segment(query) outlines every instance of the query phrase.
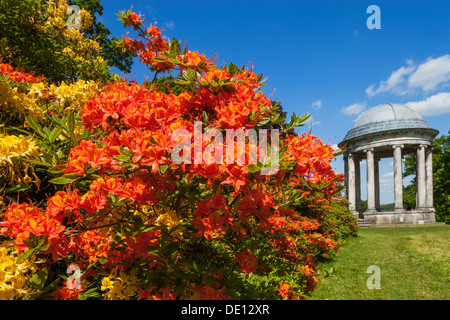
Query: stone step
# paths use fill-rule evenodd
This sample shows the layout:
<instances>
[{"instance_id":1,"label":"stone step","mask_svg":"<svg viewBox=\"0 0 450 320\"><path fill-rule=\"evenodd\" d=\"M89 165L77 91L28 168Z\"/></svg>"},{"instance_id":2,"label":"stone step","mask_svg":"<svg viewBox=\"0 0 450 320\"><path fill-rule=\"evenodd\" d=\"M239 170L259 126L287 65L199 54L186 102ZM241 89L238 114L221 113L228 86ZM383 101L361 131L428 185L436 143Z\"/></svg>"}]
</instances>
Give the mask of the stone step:
<instances>
[{"instance_id":1,"label":"stone step","mask_svg":"<svg viewBox=\"0 0 450 320\"><path fill-rule=\"evenodd\" d=\"M369 223L364 221L364 219L358 219L358 226L361 227L369 227L373 225Z\"/></svg>"}]
</instances>

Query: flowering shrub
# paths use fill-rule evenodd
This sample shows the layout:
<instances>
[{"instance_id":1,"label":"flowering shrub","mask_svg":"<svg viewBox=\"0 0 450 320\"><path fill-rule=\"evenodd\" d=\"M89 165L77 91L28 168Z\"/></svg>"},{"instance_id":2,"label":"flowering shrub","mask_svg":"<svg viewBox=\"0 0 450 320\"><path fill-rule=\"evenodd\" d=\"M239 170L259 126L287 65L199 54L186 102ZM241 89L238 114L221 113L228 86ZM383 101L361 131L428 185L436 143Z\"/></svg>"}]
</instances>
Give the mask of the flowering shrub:
<instances>
[{"instance_id":1,"label":"flowering shrub","mask_svg":"<svg viewBox=\"0 0 450 320\"><path fill-rule=\"evenodd\" d=\"M13 113L4 112L9 131L28 132L33 141L9 135L0 138L18 144L0 148L2 163L11 163L15 173L32 168L37 175L34 181L5 173L3 180L11 186L3 191L0 224L0 236L4 246L14 248L25 262L41 261L34 268L34 281L28 279L27 298L40 299L303 299L318 282L315 263L319 256L328 256L334 252L342 239L355 233L356 223L337 194L343 176L335 174L330 163L335 157L333 148L310 134L295 135L292 131L308 118L293 115L289 124L279 109L279 104L271 102L262 91L262 77L249 70L231 65L220 67L196 51L182 50L177 39L169 42L155 25L145 28L139 15L130 11L120 13L122 22L138 32L140 39L124 38L121 42L124 49L133 51L155 74L155 80L147 86L120 80L103 85L80 79L71 83L51 84L15 69L16 78L0 77L0 84L7 86L0 111L16 108L15 99L32 99L41 112L40 118L25 110L18 119ZM269 149L279 153L279 165L263 175L268 163L255 161L251 138L244 139L241 146L235 146L235 138L220 140L222 132L239 134L240 130L254 130L259 137L270 131ZM180 74L172 81L183 88L176 94L170 90L161 90L156 75L179 70ZM187 134L188 142L183 148L183 162L173 161L182 140L175 135L180 129ZM24 290L14 287L15 292L6 294L6 298L24 298ZM272 135L280 132L278 148ZM197 141L198 122L201 126L201 140ZM71 273L72 265L80 269L82 273ZM26 190L28 197L13 197ZM0 289L5 280L0 277Z\"/></svg>"}]
</instances>

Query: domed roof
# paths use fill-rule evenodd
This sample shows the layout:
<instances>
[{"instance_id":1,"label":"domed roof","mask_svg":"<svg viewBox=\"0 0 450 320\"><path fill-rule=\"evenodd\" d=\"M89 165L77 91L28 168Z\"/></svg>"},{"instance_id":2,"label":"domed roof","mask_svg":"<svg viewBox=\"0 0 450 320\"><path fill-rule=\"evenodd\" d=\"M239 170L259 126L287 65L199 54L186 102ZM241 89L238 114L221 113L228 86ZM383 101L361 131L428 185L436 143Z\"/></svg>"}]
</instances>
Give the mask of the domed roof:
<instances>
[{"instance_id":1,"label":"domed roof","mask_svg":"<svg viewBox=\"0 0 450 320\"><path fill-rule=\"evenodd\" d=\"M401 104L388 103L379 105L368 110L361 114L356 120L351 130L347 134L343 141L346 141L358 137L379 132L396 130L401 129L428 129L433 130L425 120L415 111L405 105Z\"/></svg>"}]
</instances>

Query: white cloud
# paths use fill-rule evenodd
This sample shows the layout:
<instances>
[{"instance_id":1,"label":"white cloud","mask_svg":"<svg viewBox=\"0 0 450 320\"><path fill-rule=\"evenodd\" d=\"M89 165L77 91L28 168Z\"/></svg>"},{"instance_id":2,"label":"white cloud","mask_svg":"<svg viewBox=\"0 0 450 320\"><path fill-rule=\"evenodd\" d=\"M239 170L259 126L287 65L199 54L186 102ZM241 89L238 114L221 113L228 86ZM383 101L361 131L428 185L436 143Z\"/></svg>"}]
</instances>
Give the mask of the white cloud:
<instances>
[{"instance_id":1,"label":"white cloud","mask_svg":"<svg viewBox=\"0 0 450 320\"><path fill-rule=\"evenodd\" d=\"M393 178L394 176L394 172L387 172L389 173L382 174L381 177L384 178Z\"/></svg>"},{"instance_id":2,"label":"white cloud","mask_svg":"<svg viewBox=\"0 0 450 320\"><path fill-rule=\"evenodd\" d=\"M442 92L435 95L431 96L424 100L420 101L415 101L406 103L406 105L413 109L423 116L433 116L445 114L450 114L450 92Z\"/></svg>"},{"instance_id":3,"label":"white cloud","mask_svg":"<svg viewBox=\"0 0 450 320\"><path fill-rule=\"evenodd\" d=\"M341 150L338 146L338 144L334 144L336 143L332 144L331 146L334 151L338 151Z\"/></svg>"},{"instance_id":4,"label":"white cloud","mask_svg":"<svg viewBox=\"0 0 450 320\"><path fill-rule=\"evenodd\" d=\"M380 185L386 186L390 186L392 184L394 175L394 171L390 172L380 175L379 181L380 183Z\"/></svg>"},{"instance_id":5,"label":"white cloud","mask_svg":"<svg viewBox=\"0 0 450 320\"><path fill-rule=\"evenodd\" d=\"M372 85L366 89L366 92L369 97L372 97L378 94L386 92L391 92L399 94L404 94L405 90L400 86L406 82L406 77L412 73L416 68L411 60L409 60L406 67L404 66L394 71L386 81L381 81L376 89L376 85Z\"/></svg>"},{"instance_id":6,"label":"white cloud","mask_svg":"<svg viewBox=\"0 0 450 320\"><path fill-rule=\"evenodd\" d=\"M321 108L323 104L321 100L316 100L318 101L314 101L311 105L316 109L321 109Z\"/></svg>"},{"instance_id":7,"label":"white cloud","mask_svg":"<svg viewBox=\"0 0 450 320\"><path fill-rule=\"evenodd\" d=\"M346 115L350 116L359 114L363 112L366 108L366 104L365 102L363 103L356 103L342 108L341 111L343 113Z\"/></svg>"},{"instance_id":8,"label":"white cloud","mask_svg":"<svg viewBox=\"0 0 450 320\"><path fill-rule=\"evenodd\" d=\"M411 60L406 61L406 66L403 66L392 72L388 79L377 84L373 84L366 89L366 93L370 98L376 95L384 93L390 93L398 95L403 95L417 92L418 89L421 92L429 93L450 85L450 55L445 55L435 58L429 58L424 62L418 65L417 65Z\"/></svg>"},{"instance_id":9,"label":"white cloud","mask_svg":"<svg viewBox=\"0 0 450 320\"><path fill-rule=\"evenodd\" d=\"M170 20L166 22L163 24L167 27L166 28L170 30L175 28L175 24L173 20Z\"/></svg>"},{"instance_id":10,"label":"white cloud","mask_svg":"<svg viewBox=\"0 0 450 320\"><path fill-rule=\"evenodd\" d=\"M408 84L410 88L419 88L426 92L432 91L436 89L439 85L448 82L450 79L450 55L445 55L434 59L430 58L425 62L420 65L417 69L409 78Z\"/></svg>"}]
</instances>

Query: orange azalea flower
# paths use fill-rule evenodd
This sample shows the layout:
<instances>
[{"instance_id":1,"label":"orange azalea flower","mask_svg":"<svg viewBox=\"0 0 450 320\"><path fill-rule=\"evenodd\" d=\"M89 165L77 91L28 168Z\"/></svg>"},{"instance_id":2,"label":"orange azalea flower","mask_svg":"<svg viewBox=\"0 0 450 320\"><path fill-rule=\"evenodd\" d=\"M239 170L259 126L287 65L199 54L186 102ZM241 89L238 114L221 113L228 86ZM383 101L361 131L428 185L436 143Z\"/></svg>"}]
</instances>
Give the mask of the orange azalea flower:
<instances>
[{"instance_id":1,"label":"orange azalea flower","mask_svg":"<svg viewBox=\"0 0 450 320\"><path fill-rule=\"evenodd\" d=\"M222 80L231 79L231 74L225 70L220 69L216 68L214 68L205 73L199 81L202 82L209 82L213 81Z\"/></svg>"},{"instance_id":2,"label":"orange azalea flower","mask_svg":"<svg viewBox=\"0 0 450 320\"><path fill-rule=\"evenodd\" d=\"M145 49L145 45L139 40L135 40L128 37L126 37L125 39L124 37L123 44L120 46L135 53L137 53L137 52Z\"/></svg>"},{"instance_id":3,"label":"orange azalea flower","mask_svg":"<svg viewBox=\"0 0 450 320\"><path fill-rule=\"evenodd\" d=\"M5 64L0 62L0 73L5 76L9 75L9 79L13 81L15 81L21 83L27 82L32 83L42 82L44 78L41 76L37 77L30 73L27 73L23 71L20 67L13 68L10 64Z\"/></svg>"},{"instance_id":4,"label":"orange azalea flower","mask_svg":"<svg viewBox=\"0 0 450 320\"><path fill-rule=\"evenodd\" d=\"M129 16L127 20L125 22L126 27L131 26L136 30L140 27L139 26L143 25L141 16L133 12L129 15Z\"/></svg>"},{"instance_id":5,"label":"orange azalea flower","mask_svg":"<svg viewBox=\"0 0 450 320\"><path fill-rule=\"evenodd\" d=\"M221 289L217 288L217 289L209 284L203 284L201 285L200 285L196 288L194 296L189 298L189 299L196 300L228 300L230 299L228 295L226 293L226 288L224 285Z\"/></svg>"},{"instance_id":6,"label":"orange azalea flower","mask_svg":"<svg viewBox=\"0 0 450 320\"><path fill-rule=\"evenodd\" d=\"M172 147L176 146L176 142L172 141L170 135L164 134L161 132L151 132L147 131L139 135L139 132L134 141L134 147L129 146L134 155L132 159L133 163L139 163L140 166L152 168L152 173L158 173L159 165L172 163L172 160L165 155L169 154Z\"/></svg>"},{"instance_id":7,"label":"orange azalea flower","mask_svg":"<svg viewBox=\"0 0 450 320\"><path fill-rule=\"evenodd\" d=\"M90 230L86 231L75 237L73 245L75 245L77 249L75 252L84 257L88 259L89 264L99 260L103 257L108 258L112 254L116 254L116 252L111 252L111 245L113 241L108 234L102 235L100 230L96 229L97 230Z\"/></svg>"},{"instance_id":8,"label":"orange azalea flower","mask_svg":"<svg viewBox=\"0 0 450 320\"><path fill-rule=\"evenodd\" d=\"M242 267L241 271L247 273L255 273L256 271L257 263L257 259L249 249L245 249L247 250L244 250L239 253L235 253L235 259L231 262L235 263L239 263Z\"/></svg>"},{"instance_id":9,"label":"orange azalea flower","mask_svg":"<svg viewBox=\"0 0 450 320\"><path fill-rule=\"evenodd\" d=\"M184 63L185 64L189 65L189 67L194 68L192 67L197 67L203 63L206 66L213 66L213 62L207 59L205 55L203 54L200 55L199 52L195 51L187 51L186 54L182 55L178 55L178 59ZM180 66L181 71L182 70L186 68L186 66Z\"/></svg>"},{"instance_id":10,"label":"orange azalea flower","mask_svg":"<svg viewBox=\"0 0 450 320\"><path fill-rule=\"evenodd\" d=\"M156 287L152 287L150 288L145 290L141 289L138 289L137 292L139 296L139 300L176 300L177 292L173 292L171 291L173 290L168 287L159 289L156 293L152 293L155 291Z\"/></svg>"},{"instance_id":11,"label":"orange azalea flower","mask_svg":"<svg viewBox=\"0 0 450 320\"><path fill-rule=\"evenodd\" d=\"M278 291L280 295L284 298L288 298L290 295L290 285L286 283L282 283L279 288Z\"/></svg>"},{"instance_id":12,"label":"orange azalea flower","mask_svg":"<svg viewBox=\"0 0 450 320\"><path fill-rule=\"evenodd\" d=\"M96 212L107 207L108 203L108 202L104 194L99 192L95 192L91 190L90 190L81 197L82 202L81 200L79 207L80 208L84 209L88 215L89 216L91 216Z\"/></svg>"},{"instance_id":13,"label":"orange azalea flower","mask_svg":"<svg viewBox=\"0 0 450 320\"><path fill-rule=\"evenodd\" d=\"M20 204L16 203L12 203L3 214L3 220L0 224L0 234L2 234L13 238L15 246L21 250L26 250L31 249L23 242L29 240L31 233L38 237L43 236L47 244L51 246L44 252L51 253L55 261L62 252L61 242L66 238L63 233L66 228L58 221L49 215L44 213L38 208L32 205L25 203Z\"/></svg>"},{"instance_id":14,"label":"orange azalea flower","mask_svg":"<svg viewBox=\"0 0 450 320\"><path fill-rule=\"evenodd\" d=\"M153 187L153 181L148 174L143 173L135 175L126 181L124 185L123 191L119 193L120 195L128 198L133 199L142 205L154 203L158 202L159 200Z\"/></svg>"},{"instance_id":15,"label":"orange azalea flower","mask_svg":"<svg viewBox=\"0 0 450 320\"><path fill-rule=\"evenodd\" d=\"M54 218L60 222L66 216L65 213L67 211L74 212L78 211L79 206L81 199L76 189L74 192L70 193L63 191L59 191L53 196L47 200L46 214Z\"/></svg>"},{"instance_id":16,"label":"orange azalea flower","mask_svg":"<svg viewBox=\"0 0 450 320\"><path fill-rule=\"evenodd\" d=\"M71 149L69 156L67 167L62 171L66 174L71 173L76 173L82 176L85 172L85 166L87 162L91 168L93 168L109 164L111 160L105 156L105 153L103 149L98 147L96 144L89 140L82 140L79 145Z\"/></svg>"},{"instance_id":17,"label":"orange azalea flower","mask_svg":"<svg viewBox=\"0 0 450 320\"><path fill-rule=\"evenodd\" d=\"M238 204L236 207L236 210L244 214L243 220L247 214L253 214L258 217L263 225L267 225L271 223L268 220L271 215L273 206L273 199L268 193L263 190L253 190L246 193L244 197Z\"/></svg>"},{"instance_id":18,"label":"orange azalea flower","mask_svg":"<svg viewBox=\"0 0 450 320\"><path fill-rule=\"evenodd\" d=\"M137 259L143 259L155 261L156 260L162 260L162 258L155 255L149 253L155 248L159 246L159 240L162 234L163 233L159 230L150 231L141 233L134 237L128 237L124 240L131 249L130 254L132 258Z\"/></svg>"},{"instance_id":19,"label":"orange azalea flower","mask_svg":"<svg viewBox=\"0 0 450 320\"><path fill-rule=\"evenodd\" d=\"M76 289L70 289L65 285L62 287L57 288L57 290L49 294L56 300L79 300L80 293L84 290L84 288Z\"/></svg>"},{"instance_id":20,"label":"orange azalea flower","mask_svg":"<svg viewBox=\"0 0 450 320\"><path fill-rule=\"evenodd\" d=\"M120 194L123 190L123 186L122 179L115 177L109 177L105 176L105 177L98 178L92 182L90 186L89 185L90 190L96 193L116 194Z\"/></svg>"},{"instance_id":21,"label":"orange azalea flower","mask_svg":"<svg viewBox=\"0 0 450 320\"><path fill-rule=\"evenodd\" d=\"M153 25L154 26L149 26L146 31L152 38L157 38L161 37L161 30L157 27Z\"/></svg>"},{"instance_id":22,"label":"orange azalea flower","mask_svg":"<svg viewBox=\"0 0 450 320\"><path fill-rule=\"evenodd\" d=\"M209 198L199 202L195 211L192 223L198 231L197 236L203 236L209 240L222 234L226 234L227 230L227 226L231 226L233 219L229 211L225 204L226 202L225 198L218 191L213 198Z\"/></svg>"}]
</instances>

